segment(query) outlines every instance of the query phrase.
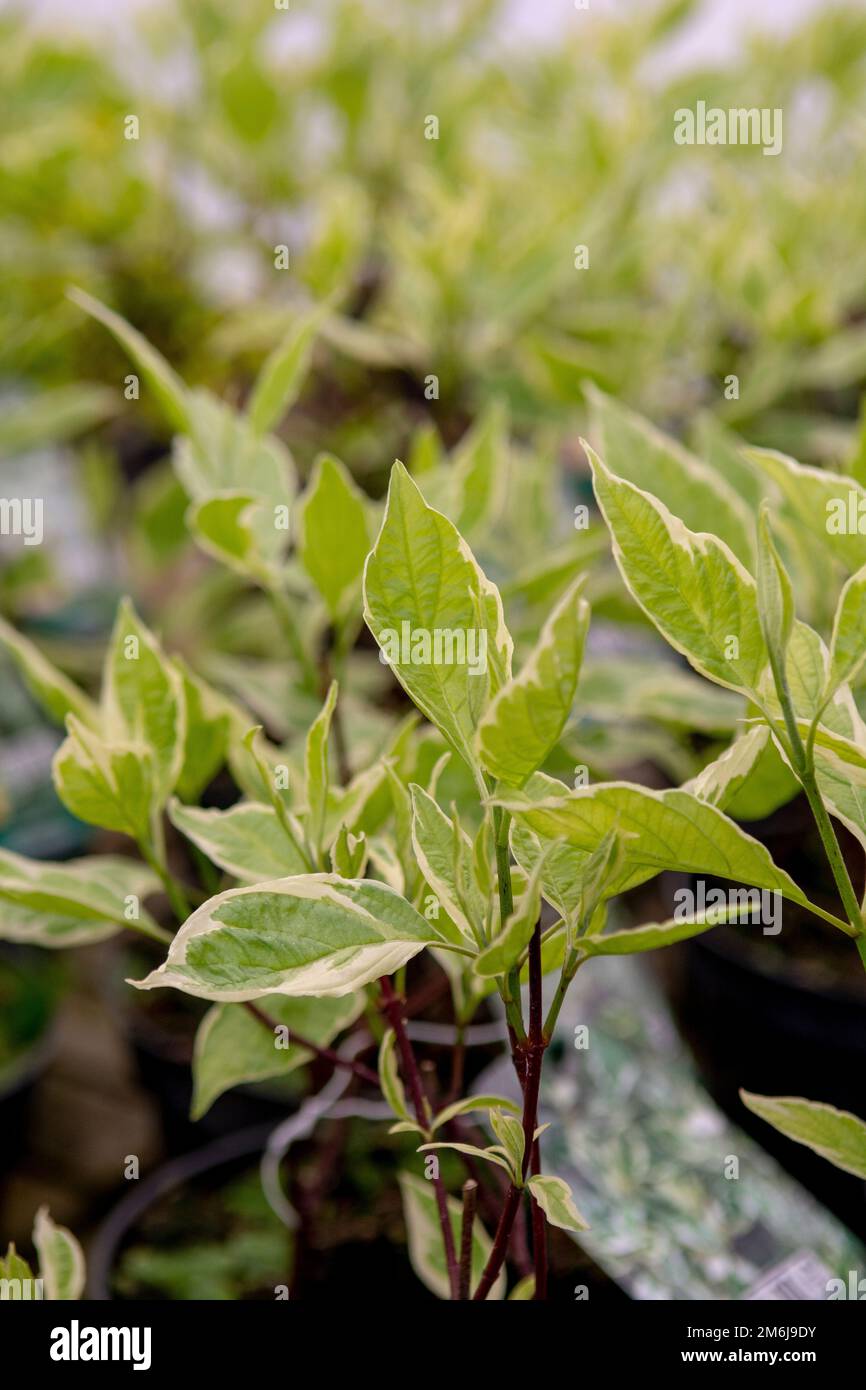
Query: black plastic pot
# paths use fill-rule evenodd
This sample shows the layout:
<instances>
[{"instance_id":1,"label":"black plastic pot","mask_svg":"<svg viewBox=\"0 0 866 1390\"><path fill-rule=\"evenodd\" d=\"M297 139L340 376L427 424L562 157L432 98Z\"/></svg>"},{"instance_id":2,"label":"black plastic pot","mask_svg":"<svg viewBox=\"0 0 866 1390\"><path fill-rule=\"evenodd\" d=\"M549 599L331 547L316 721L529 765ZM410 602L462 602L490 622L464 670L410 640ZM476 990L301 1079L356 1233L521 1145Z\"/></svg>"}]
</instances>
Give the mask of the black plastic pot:
<instances>
[{"instance_id":1,"label":"black plastic pot","mask_svg":"<svg viewBox=\"0 0 866 1390\"><path fill-rule=\"evenodd\" d=\"M261 1086L236 1088L221 1096L199 1120L189 1118L193 1092L192 1063L195 1034L200 1022L210 1006L205 1002L174 991L139 992L124 982L126 978L139 978L152 967L147 955L124 951L110 982L108 1004L128 1040L142 1087L147 1091L159 1113L166 1152L173 1154L193 1150L210 1140L258 1124L276 1124L295 1108L295 1100L289 1085L264 1091Z\"/></svg>"},{"instance_id":2,"label":"black plastic pot","mask_svg":"<svg viewBox=\"0 0 866 1390\"><path fill-rule=\"evenodd\" d=\"M176 1158L136 1185L109 1215L100 1228L88 1254L88 1297L100 1301L116 1299L115 1275L125 1250L142 1240L139 1228L160 1202L167 1198L183 1204L183 1210L191 1210L195 1204L187 1200L187 1194L220 1192L228 1183L259 1160L273 1126L258 1126L217 1140L203 1149ZM304 1278L303 1301L333 1302L333 1287L375 1289L378 1296L389 1289L394 1297L407 1302L428 1301L432 1298L418 1281L407 1277L406 1252L383 1235L370 1240L349 1242L336 1246L320 1264L321 1279ZM287 1232L285 1281L291 1277L290 1237Z\"/></svg>"},{"instance_id":3,"label":"black plastic pot","mask_svg":"<svg viewBox=\"0 0 866 1390\"><path fill-rule=\"evenodd\" d=\"M175 1158L144 1179L134 1182L129 1192L109 1214L100 1227L88 1251L87 1297L99 1301L111 1300L114 1296L112 1286L113 1274L122 1251L131 1241L144 1214L163 1197L199 1179L216 1180L236 1173L241 1166L254 1162L261 1153L273 1126L265 1125L223 1136L201 1149Z\"/></svg>"},{"instance_id":4,"label":"black plastic pot","mask_svg":"<svg viewBox=\"0 0 866 1390\"><path fill-rule=\"evenodd\" d=\"M805 1147L788 1140L745 1108L739 1097L739 1088L767 1095L797 1095L826 1102L866 1118L866 1000L854 989L807 986L781 961L772 971L759 967L734 932L722 926L679 947L681 963L674 1001L683 1028L691 1043L704 1081L717 1103L862 1239L866 1237L866 1183L837 1169Z\"/></svg>"}]
</instances>

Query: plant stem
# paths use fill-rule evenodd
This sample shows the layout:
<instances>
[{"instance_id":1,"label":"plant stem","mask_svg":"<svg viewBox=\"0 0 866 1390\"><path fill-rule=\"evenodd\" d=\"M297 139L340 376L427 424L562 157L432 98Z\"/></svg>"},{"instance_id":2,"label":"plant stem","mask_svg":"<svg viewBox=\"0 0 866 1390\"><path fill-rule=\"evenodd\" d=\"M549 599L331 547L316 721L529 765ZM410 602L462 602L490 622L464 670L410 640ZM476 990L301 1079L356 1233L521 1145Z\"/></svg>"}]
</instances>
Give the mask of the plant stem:
<instances>
[{"instance_id":1,"label":"plant stem","mask_svg":"<svg viewBox=\"0 0 866 1390\"><path fill-rule=\"evenodd\" d=\"M372 1069L351 1058L344 1057L329 1047L319 1045L304 1037L292 1029L290 1033L291 1041L299 1046L307 1049L323 1060L333 1065L350 1071L361 1080L378 1087L380 1078ZM245 1001L244 1006L250 1014L256 1018L272 1033L282 1025L258 1005L252 1001Z\"/></svg>"},{"instance_id":2,"label":"plant stem","mask_svg":"<svg viewBox=\"0 0 866 1390\"><path fill-rule=\"evenodd\" d=\"M424 1093L419 1070L406 1029L401 1001L395 992L389 976L383 976L380 981L383 1008L394 1032L401 1061L401 1067L418 1123L425 1131L429 1130L431 1119L430 1110ZM456 1300L458 1296L459 1275L453 1230L448 1209L447 1196L442 1178L437 1173L433 1182L442 1233L451 1299Z\"/></svg>"},{"instance_id":3,"label":"plant stem","mask_svg":"<svg viewBox=\"0 0 866 1390\"><path fill-rule=\"evenodd\" d=\"M139 842L139 848L145 860L162 882L178 924L182 924L191 915L191 908L182 886L173 876L167 867L161 823L155 829L153 843Z\"/></svg>"},{"instance_id":4,"label":"plant stem","mask_svg":"<svg viewBox=\"0 0 866 1390\"><path fill-rule=\"evenodd\" d=\"M268 589L293 657L303 672L305 685L314 691L317 686L316 671L308 653L304 647L289 597L283 589L275 585Z\"/></svg>"},{"instance_id":5,"label":"plant stem","mask_svg":"<svg viewBox=\"0 0 866 1390\"><path fill-rule=\"evenodd\" d=\"M470 1299L473 1241L473 1227L476 1208L478 1185L475 1181L470 1179L463 1184L463 1212L462 1216L458 1292L458 1297L462 1302Z\"/></svg>"},{"instance_id":6,"label":"plant stem","mask_svg":"<svg viewBox=\"0 0 866 1390\"><path fill-rule=\"evenodd\" d=\"M500 910L500 926L502 929L513 910L513 894L508 837L510 815L500 807L493 806L493 822L498 891ZM500 993L504 1004L509 1025L519 1040L523 1040L525 1036L520 1001L520 969L516 967L500 987Z\"/></svg>"},{"instance_id":7,"label":"plant stem","mask_svg":"<svg viewBox=\"0 0 866 1390\"><path fill-rule=\"evenodd\" d=\"M585 958L576 950L570 950L567 954L563 964L559 982L544 1023L543 1032L546 1042L550 1042L569 987L579 966Z\"/></svg>"},{"instance_id":8,"label":"plant stem","mask_svg":"<svg viewBox=\"0 0 866 1390\"><path fill-rule=\"evenodd\" d=\"M506 1257L511 1234L520 1204L535 1145L539 1091L544 1053L547 1045L542 1024L541 927L538 921L534 930L529 952L529 1035L517 1044L513 1057L516 1071L521 1080L524 1095L522 1124L524 1136L524 1151L520 1185L511 1182L490 1254L474 1296L475 1301L485 1300L498 1276Z\"/></svg>"},{"instance_id":9,"label":"plant stem","mask_svg":"<svg viewBox=\"0 0 866 1390\"><path fill-rule=\"evenodd\" d=\"M531 1208L535 1288L533 1297L534 1301L546 1301L548 1280L548 1235L546 1218L535 1197L531 1195ZM532 1174L536 1175L541 1173L540 1149L539 1140L533 1144Z\"/></svg>"},{"instance_id":10,"label":"plant stem","mask_svg":"<svg viewBox=\"0 0 866 1390\"><path fill-rule=\"evenodd\" d=\"M821 709L814 718L805 748L800 734L785 674L771 655L771 666L789 740L791 762L809 803L847 917L857 939L858 951L866 969L866 941L863 915L846 866L836 834L819 790L814 767L814 740Z\"/></svg>"},{"instance_id":11,"label":"plant stem","mask_svg":"<svg viewBox=\"0 0 866 1390\"><path fill-rule=\"evenodd\" d=\"M139 921L124 919L123 925L154 941L164 944L170 944L174 938L171 933L157 925L151 926Z\"/></svg>"},{"instance_id":12,"label":"plant stem","mask_svg":"<svg viewBox=\"0 0 866 1390\"><path fill-rule=\"evenodd\" d=\"M858 900L845 864L836 834L819 791L813 769L802 776L802 785L818 829L827 858L848 919L857 934L858 948L863 956L862 942L864 946L864 923Z\"/></svg>"}]
</instances>

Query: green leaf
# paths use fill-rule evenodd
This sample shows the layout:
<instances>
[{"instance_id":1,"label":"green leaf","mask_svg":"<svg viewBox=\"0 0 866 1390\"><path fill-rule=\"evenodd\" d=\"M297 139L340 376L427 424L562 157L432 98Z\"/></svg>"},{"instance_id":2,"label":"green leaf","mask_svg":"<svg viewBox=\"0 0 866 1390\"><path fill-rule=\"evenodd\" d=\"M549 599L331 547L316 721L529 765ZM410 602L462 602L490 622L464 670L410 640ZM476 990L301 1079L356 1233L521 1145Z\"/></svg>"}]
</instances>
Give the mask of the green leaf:
<instances>
[{"instance_id":1,"label":"green leaf","mask_svg":"<svg viewBox=\"0 0 866 1390\"><path fill-rule=\"evenodd\" d=\"M830 672L827 685L827 693L834 691L842 684L851 683L860 671L866 658L866 564L848 579L841 592L835 614L830 647Z\"/></svg>"},{"instance_id":2,"label":"green leaf","mask_svg":"<svg viewBox=\"0 0 866 1390\"><path fill-rule=\"evenodd\" d=\"M80 1299L84 1288L85 1276L84 1257L79 1243L66 1228L55 1224L50 1217L47 1207L43 1206L37 1211L33 1232L33 1241L39 1257L40 1275L43 1281L45 1299L55 1301L71 1301Z\"/></svg>"},{"instance_id":3,"label":"green leaf","mask_svg":"<svg viewBox=\"0 0 866 1390\"><path fill-rule=\"evenodd\" d=\"M187 802L196 801L226 761L231 720L228 703L181 661L174 659L183 681L186 722L182 764L175 788L181 800Z\"/></svg>"},{"instance_id":4,"label":"green leaf","mask_svg":"<svg viewBox=\"0 0 866 1390\"><path fill-rule=\"evenodd\" d=\"M248 407L248 415L253 429L260 435L272 429L289 410L299 394L309 367L314 342L327 306L316 306L313 310L299 317L282 340L264 362L252 392Z\"/></svg>"},{"instance_id":5,"label":"green leaf","mask_svg":"<svg viewBox=\"0 0 866 1390\"><path fill-rule=\"evenodd\" d=\"M306 867L296 847L286 834L274 809L261 803L241 802L224 811L186 806L172 799L167 810L173 824L217 865L243 882L252 883L304 872ZM299 825L296 832L302 837Z\"/></svg>"},{"instance_id":6,"label":"green leaf","mask_svg":"<svg viewBox=\"0 0 866 1390\"><path fill-rule=\"evenodd\" d=\"M441 1230L433 1183L404 1172L399 1175L411 1266L425 1286L440 1299L448 1300L450 1291ZM493 1245L477 1218L473 1224L470 1292L475 1292ZM455 1248L459 1249L463 1206L455 1199L448 1197L448 1214L454 1236ZM490 1300L503 1299L505 1291L504 1270L497 1279L489 1295Z\"/></svg>"},{"instance_id":7,"label":"green leaf","mask_svg":"<svg viewBox=\"0 0 866 1390\"><path fill-rule=\"evenodd\" d=\"M191 1114L193 1120L201 1119L220 1095L233 1087L285 1076L314 1056L310 1049L292 1040L295 1033L319 1047L327 1047L339 1033L352 1024L363 1010L363 994L350 994L338 999L288 998L279 995L265 996L261 1002L262 1010L288 1034L275 1033L240 1004L214 1005L203 1018L196 1035L192 1066L194 1087Z\"/></svg>"},{"instance_id":8,"label":"green leaf","mask_svg":"<svg viewBox=\"0 0 866 1390\"><path fill-rule=\"evenodd\" d=\"M103 702L111 742L143 745L151 752L156 796L161 806L177 782L183 765L186 730L186 715L183 678L167 658L153 635L139 619L128 598L120 604L106 659Z\"/></svg>"},{"instance_id":9,"label":"green leaf","mask_svg":"<svg viewBox=\"0 0 866 1390\"><path fill-rule=\"evenodd\" d=\"M345 619L347 606L359 593L366 557L370 547L370 540L365 499L343 464L333 456L325 454L317 459L311 480L298 508L297 531L299 557L304 568L324 600L332 623Z\"/></svg>"},{"instance_id":10,"label":"green leaf","mask_svg":"<svg viewBox=\"0 0 866 1390\"><path fill-rule=\"evenodd\" d=\"M393 1029L389 1028L384 1035L379 1049L378 1068L381 1090L384 1098L394 1114L402 1121L420 1130L416 1120L410 1112L406 1099L405 1090L399 1074L396 1056L396 1035Z\"/></svg>"},{"instance_id":11,"label":"green leaf","mask_svg":"<svg viewBox=\"0 0 866 1390\"><path fill-rule=\"evenodd\" d=\"M579 595L583 582L581 578L569 588L554 609L544 626L536 644L519 674L497 693L478 725L476 744L480 760L488 772L505 783L520 786L541 766L559 739L571 711L576 691L590 614L589 605Z\"/></svg>"},{"instance_id":12,"label":"green leaf","mask_svg":"<svg viewBox=\"0 0 866 1390\"><path fill-rule=\"evenodd\" d=\"M341 826L330 852L333 871L344 878L362 877L367 858L366 835L362 832L358 837L349 832L345 824Z\"/></svg>"},{"instance_id":13,"label":"green leaf","mask_svg":"<svg viewBox=\"0 0 866 1390\"><path fill-rule=\"evenodd\" d=\"M707 873L775 891L826 918L828 914L812 905L790 877L774 864L766 848L714 807L683 790L656 791L626 783L608 783L583 788L533 803L524 792L496 800L539 834L550 839L564 838L571 846L591 852L610 831L623 835L623 863L605 890L608 897L632 887L666 868L685 873Z\"/></svg>"},{"instance_id":14,"label":"green leaf","mask_svg":"<svg viewBox=\"0 0 866 1390\"><path fill-rule=\"evenodd\" d=\"M250 492L223 491L191 505L187 514L187 526L201 548L239 574L267 588L275 587L279 581L287 533L277 530L272 505Z\"/></svg>"},{"instance_id":15,"label":"green leaf","mask_svg":"<svg viewBox=\"0 0 866 1390\"><path fill-rule=\"evenodd\" d=\"M589 1224L575 1206L570 1188L564 1180L555 1176L537 1175L529 1178L528 1186L534 1198L543 1211L549 1223L562 1229L577 1232L589 1229Z\"/></svg>"},{"instance_id":16,"label":"green leaf","mask_svg":"<svg viewBox=\"0 0 866 1390\"><path fill-rule=\"evenodd\" d=\"M541 855L537 861L526 889L499 932L485 949L481 951L474 963L474 972L482 978L495 978L507 974L518 961L531 938L540 913L541 901L541 879L545 856Z\"/></svg>"},{"instance_id":17,"label":"green leaf","mask_svg":"<svg viewBox=\"0 0 866 1390\"><path fill-rule=\"evenodd\" d=\"M322 709L309 729L305 747L305 781L309 837L317 851L321 852L323 845L329 783L329 767L328 746L331 724L337 700L338 686L337 681L332 681Z\"/></svg>"},{"instance_id":18,"label":"green leaf","mask_svg":"<svg viewBox=\"0 0 866 1390\"><path fill-rule=\"evenodd\" d=\"M151 752L142 745L106 744L71 715L67 719L68 736L55 755L52 766L54 785L61 800L70 811L86 823L121 832L140 842L150 841L151 814L155 801L154 777Z\"/></svg>"},{"instance_id":19,"label":"green leaf","mask_svg":"<svg viewBox=\"0 0 866 1390\"><path fill-rule=\"evenodd\" d=\"M63 727L67 715L72 713L84 724L94 728L98 726L98 710L88 696L46 659L37 647L0 617L0 644L5 647L32 695L53 722Z\"/></svg>"},{"instance_id":20,"label":"green leaf","mask_svg":"<svg viewBox=\"0 0 866 1390\"><path fill-rule=\"evenodd\" d=\"M512 822L510 838L512 851L518 864L530 878L541 860L541 879L543 895L564 918L571 918L579 910L582 899L582 879L590 854L561 841L542 840L523 820L518 819ZM534 774L523 791L532 801L542 801L551 796L561 796L564 790L563 784L545 774Z\"/></svg>"},{"instance_id":21,"label":"green leaf","mask_svg":"<svg viewBox=\"0 0 866 1390\"><path fill-rule=\"evenodd\" d=\"M174 987L198 997L227 1002L261 998L264 994L342 996L400 967L427 945L443 945L443 938L405 900L384 884L363 880L343 880L332 874L313 874L282 879L220 893L197 909L174 937L165 963L141 981L130 981L140 988Z\"/></svg>"},{"instance_id":22,"label":"green leaf","mask_svg":"<svg viewBox=\"0 0 866 1390\"><path fill-rule=\"evenodd\" d=\"M519 1186L523 1184L522 1170L525 1152L525 1137L521 1121L511 1114L493 1109L489 1115L490 1124L507 1157L515 1184Z\"/></svg>"},{"instance_id":23,"label":"green leaf","mask_svg":"<svg viewBox=\"0 0 866 1390\"><path fill-rule=\"evenodd\" d=\"M450 918L470 942L476 942L476 934L485 917L486 905L472 873L472 846L459 824L447 817L433 797L414 783L409 786L412 802L412 843L423 877ZM460 843L466 852L459 856L456 852Z\"/></svg>"},{"instance_id":24,"label":"green leaf","mask_svg":"<svg viewBox=\"0 0 866 1390\"><path fill-rule=\"evenodd\" d=\"M184 383L158 351L134 328L121 316L89 294L72 286L67 292L70 299L107 328L126 351L145 378L166 420L173 430L180 432L190 430L191 422L188 394Z\"/></svg>"},{"instance_id":25,"label":"green leaf","mask_svg":"<svg viewBox=\"0 0 866 1390\"><path fill-rule=\"evenodd\" d=\"M512 643L505 625L499 592L484 575L455 526L427 504L405 468L398 461L392 471L386 509L380 533L366 564L364 580L365 620L398 679L420 710L436 725L481 781L474 752L474 732L491 696L510 678Z\"/></svg>"},{"instance_id":26,"label":"green leaf","mask_svg":"<svg viewBox=\"0 0 866 1390\"><path fill-rule=\"evenodd\" d=\"M419 1146L418 1152L425 1152L437 1150L449 1150L488 1162L503 1169L512 1179L514 1175L511 1163L504 1155L502 1150L498 1145L485 1148L465 1142L451 1142L439 1141L426 1143Z\"/></svg>"},{"instance_id":27,"label":"green leaf","mask_svg":"<svg viewBox=\"0 0 866 1390\"><path fill-rule=\"evenodd\" d=\"M283 508L288 521L288 507L296 489L296 478L291 456L278 439L257 436L246 418L207 391L195 391L190 394L191 423L188 437L175 439L173 458L178 477L192 500L200 503L222 493L242 493L268 504L262 511L260 522L263 529L262 543L267 551L268 536L264 535L265 528L273 536L278 508Z\"/></svg>"},{"instance_id":28,"label":"green leaf","mask_svg":"<svg viewBox=\"0 0 866 1390\"><path fill-rule=\"evenodd\" d=\"M793 592L790 578L774 543L770 529L768 505L764 502L760 513L758 530L757 585L759 620L768 651L777 669L784 673L786 653L795 618Z\"/></svg>"},{"instance_id":29,"label":"green leaf","mask_svg":"<svg viewBox=\"0 0 866 1390\"><path fill-rule=\"evenodd\" d=\"M471 1095L446 1106L435 1114L432 1133L446 1125L454 1118L464 1114L486 1111L496 1108L519 1115L519 1107L506 1098L494 1095Z\"/></svg>"},{"instance_id":30,"label":"green leaf","mask_svg":"<svg viewBox=\"0 0 866 1390\"><path fill-rule=\"evenodd\" d=\"M822 544L825 550L853 572L861 568L866 562L866 536L848 525L849 509L853 508L855 515L866 515L866 490L853 479L822 468L806 467L785 455L773 450L751 448L745 451L748 459L767 477L777 484L797 521L808 535Z\"/></svg>"},{"instance_id":31,"label":"green leaf","mask_svg":"<svg viewBox=\"0 0 866 1390\"><path fill-rule=\"evenodd\" d=\"M719 684L748 694L756 689L768 659L759 622L755 582L729 548L711 534L692 532L652 495L613 475L587 445L599 505L612 534L615 558L626 584L638 603L669 643L684 655L696 670Z\"/></svg>"},{"instance_id":32,"label":"green leaf","mask_svg":"<svg viewBox=\"0 0 866 1390\"><path fill-rule=\"evenodd\" d=\"M769 727L763 723L754 726L738 738L716 759L708 764L683 789L722 810L726 809L746 782L767 748L770 737Z\"/></svg>"},{"instance_id":33,"label":"green leaf","mask_svg":"<svg viewBox=\"0 0 866 1390\"><path fill-rule=\"evenodd\" d=\"M31 1297L35 1297L34 1275L28 1263L17 1253L14 1243L9 1242L5 1258L0 1255L0 1281L14 1281L26 1287L18 1291L0 1286L0 1301L18 1301L18 1292L23 1298L26 1289Z\"/></svg>"},{"instance_id":34,"label":"green leaf","mask_svg":"<svg viewBox=\"0 0 866 1390\"><path fill-rule=\"evenodd\" d=\"M476 527L495 518L504 491L503 484L507 478L508 416L504 401L494 399L482 412L454 451L449 469L449 484L457 500L456 520L459 530L470 532Z\"/></svg>"},{"instance_id":35,"label":"green leaf","mask_svg":"<svg viewBox=\"0 0 866 1390\"><path fill-rule=\"evenodd\" d=\"M703 531L710 519L713 531L746 566L750 566L753 558L751 541L752 527L750 510L726 479L677 441L654 427L652 423L591 386L588 391L592 407L593 431L600 438L600 451L612 473L656 497L692 531Z\"/></svg>"},{"instance_id":36,"label":"green leaf","mask_svg":"<svg viewBox=\"0 0 866 1390\"><path fill-rule=\"evenodd\" d=\"M105 420L117 414L120 397L116 392L103 384L85 381L69 381L64 384L52 387L41 384L37 395L27 395L17 400L7 399L4 403L3 419L0 423L0 457L15 457L30 451L88 434Z\"/></svg>"},{"instance_id":37,"label":"green leaf","mask_svg":"<svg viewBox=\"0 0 866 1390\"><path fill-rule=\"evenodd\" d=\"M741 911L735 904L729 907L709 908L705 913L686 920L673 919L662 923L647 923L638 927L581 936L577 945L586 956L617 955L633 954L658 949L691 938L717 926L741 920ZM745 903L742 908L742 920L748 920L753 908Z\"/></svg>"},{"instance_id":38,"label":"green leaf","mask_svg":"<svg viewBox=\"0 0 866 1390\"><path fill-rule=\"evenodd\" d=\"M114 935L120 927L138 924L155 929L157 924L141 904L142 899L159 890L159 881L152 871L135 859L95 855L67 862L34 861L6 850L0 850L0 938L46 947L61 947L86 944Z\"/></svg>"},{"instance_id":39,"label":"green leaf","mask_svg":"<svg viewBox=\"0 0 866 1390\"><path fill-rule=\"evenodd\" d=\"M792 1140L805 1145L841 1169L866 1180L866 1123L856 1116L827 1104L796 1097L766 1097L740 1090L740 1097L747 1108Z\"/></svg>"}]
</instances>

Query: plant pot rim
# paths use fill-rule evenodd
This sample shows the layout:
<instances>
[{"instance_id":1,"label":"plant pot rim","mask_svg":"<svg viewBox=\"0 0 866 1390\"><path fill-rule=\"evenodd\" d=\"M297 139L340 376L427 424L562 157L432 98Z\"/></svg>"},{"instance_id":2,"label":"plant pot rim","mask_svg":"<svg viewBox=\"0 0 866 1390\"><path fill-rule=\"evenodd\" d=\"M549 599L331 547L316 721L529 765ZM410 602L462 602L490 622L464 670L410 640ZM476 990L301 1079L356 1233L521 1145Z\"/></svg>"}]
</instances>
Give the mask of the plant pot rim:
<instances>
[{"instance_id":1,"label":"plant pot rim","mask_svg":"<svg viewBox=\"0 0 866 1390\"><path fill-rule=\"evenodd\" d=\"M173 1158L162 1164L145 1178L136 1182L133 1189L117 1202L100 1225L88 1250L87 1298L94 1301L112 1301L109 1279L121 1241L138 1219L153 1203L176 1187L210 1170L262 1151L276 1126L272 1121L221 1136L200 1148Z\"/></svg>"}]
</instances>

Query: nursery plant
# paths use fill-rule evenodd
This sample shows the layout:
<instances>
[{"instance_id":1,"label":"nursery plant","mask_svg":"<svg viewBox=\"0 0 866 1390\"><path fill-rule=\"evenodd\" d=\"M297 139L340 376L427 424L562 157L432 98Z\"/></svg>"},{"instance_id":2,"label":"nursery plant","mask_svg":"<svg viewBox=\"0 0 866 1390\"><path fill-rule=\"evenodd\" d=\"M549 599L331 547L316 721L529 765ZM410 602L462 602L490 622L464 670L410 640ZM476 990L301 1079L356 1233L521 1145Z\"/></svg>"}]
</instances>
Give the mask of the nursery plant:
<instances>
[{"instance_id":1,"label":"nursery plant","mask_svg":"<svg viewBox=\"0 0 866 1390\"><path fill-rule=\"evenodd\" d=\"M599 499L623 575L639 605L700 674L748 698L753 710L739 739L689 786L660 791L624 782L566 785L545 770L575 707L590 614L581 576L559 596L517 670L502 597L453 521L429 504L403 464L394 464L378 537L363 562L363 617L384 662L446 748L432 766L408 755L413 727L401 724L385 756L347 776L335 731L343 697L333 680L307 733L302 761L267 740L248 713L167 653L127 600L119 609L98 700L78 688L10 627L2 637L37 697L68 732L53 764L57 794L77 817L132 840L140 856L97 855L59 865L0 855L0 930L5 937L55 947L99 940L125 927L164 945L166 959L134 986L173 989L211 1002L197 1037L194 1070L196 1114L232 1085L285 1073L318 1054L365 1086L378 1083L399 1131L417 1138L417 1161L400 1178L412 1266L432 1291L445 1299L503 1297L509 1267L519 1276L510 1296L543 1299L547 1293L547 1223L577 1232L585 1224L563 1179L544 1171L538 1108L544 1058L576 971L597 956L652 951L734 917L738 910L611 930L607 907L615 896L668 868L713 875L779 893L847 935L863 955L864 927L827 813L855 818L866 755L848 685L866 656L857 635L864 580L858 571L844 587L829 652L812 629L794 619L790 584L763 514L757 542L757 581L724 541L692 532L649 493L619 478L590 451ZM175 447L195 495L190 524L209 549L279 595L285 554L273 540L288 502L264 432L280 407L292 376L293 347L283 347L263 375L275 385L265 412L252 407L239 423L226 416L238 450L200 447L189 395L127 328L108 318L188 430ZM840 889L842 916L819 907L723 809L771 738L808 794ZM355 560L367 512L338 470L322 467L302 500L301 553L340 634L360 569ZM406 968L423 953L447 978L453 1001L455 1064L449 1093L431 1092L406 1024ZM461 1094L461 1037L483 1000L500 1000L520 1097ZM213 773L227 761L243 796L225 811L195 805ZM448 1192L439 1161L443 1148L455 1152L471 1174L461 1192ZM510 1262L515 1225L530 1218L532 1271ZM440 789L451 763L460 765L472 794L444 806ZM287 657L304 670L291 598L285 594ZM180 871L166 850L167 823L190 843L190 858ZM498 1213L484 1225L476 1207L477 1184L492 1180ZM244 491L251 467L269 486ZM377 1071L360 1059L376 1039ZM317 492L325 487L331 502L318 511Z\"/></svg>"}]
</instances>

